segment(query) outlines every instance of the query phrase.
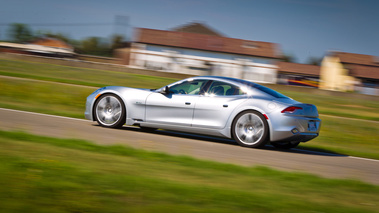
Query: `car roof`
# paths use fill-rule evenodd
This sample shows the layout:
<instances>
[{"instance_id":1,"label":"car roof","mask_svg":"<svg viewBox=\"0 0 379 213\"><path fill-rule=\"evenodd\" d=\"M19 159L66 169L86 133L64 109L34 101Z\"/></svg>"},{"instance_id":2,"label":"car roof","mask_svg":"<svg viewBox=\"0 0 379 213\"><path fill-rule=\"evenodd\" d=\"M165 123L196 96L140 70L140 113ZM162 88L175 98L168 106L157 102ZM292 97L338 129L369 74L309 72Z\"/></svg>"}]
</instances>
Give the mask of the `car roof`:
<instances>
[{"instance_id":1,"label":"car roof","mask_svg":"<svg viewBox=\"0 0 379 213\"><path fill-rule=\"evenodd\" d=\"M197 79L214 80L221 80L229 82L232 82L236 84L242 84L247 85L247 84L251 86L255 85L259 85L258 84L245 80L230 77L218 76L196 76L189 79Z\"/></svg>"}]
</instances>

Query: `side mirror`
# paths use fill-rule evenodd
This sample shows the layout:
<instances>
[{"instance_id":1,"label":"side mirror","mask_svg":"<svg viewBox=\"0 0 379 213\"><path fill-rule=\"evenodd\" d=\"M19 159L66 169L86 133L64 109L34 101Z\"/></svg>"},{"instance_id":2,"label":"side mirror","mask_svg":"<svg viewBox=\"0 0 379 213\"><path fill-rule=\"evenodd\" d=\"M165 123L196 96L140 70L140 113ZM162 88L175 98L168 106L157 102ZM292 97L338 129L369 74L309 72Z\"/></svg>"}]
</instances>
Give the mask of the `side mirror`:
<instances>
[{"instance_id":1,"label":"side mirror","mask_svg":"<svg viewBox=\"0 0 379 213\"><path fill-rule=\"evenodd\" d=\"M169 87L167 86L165 86L163 90L160 92L163 94L169 94Z\"/></svg>"}]
</instances>

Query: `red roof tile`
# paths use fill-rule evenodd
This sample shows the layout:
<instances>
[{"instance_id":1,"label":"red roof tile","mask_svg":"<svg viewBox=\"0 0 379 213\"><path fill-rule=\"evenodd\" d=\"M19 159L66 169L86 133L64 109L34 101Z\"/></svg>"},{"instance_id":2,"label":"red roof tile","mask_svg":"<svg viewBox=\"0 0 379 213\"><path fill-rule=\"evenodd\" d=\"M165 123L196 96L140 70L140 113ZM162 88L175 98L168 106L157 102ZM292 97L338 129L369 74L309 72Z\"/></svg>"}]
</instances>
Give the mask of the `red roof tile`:
<instances>
[{"instance_id":1,"label":"red roof tile","mask_svg":"<svg viewBox=\"0 0 379 213\"><path fill-rule=\"evenodd\" d=\"M344 63L355 64L364 65L375 66L379 66L378 60L376 56L359 54L342 52L334 52L333 55L339 57L341 62Z\"/></svg>"},{"instance_id":2,"label":"red roof tile","mask_svg":"<svg viewBox=\"0 0 379 213\"><path fill-rule=\"evenodd\" d=\"M320 74L320 66L304 64L293 63L287 62L280 62L277 64L278 68L278 72L292 73L306 75L319 76Z\"/></svg>"},{"instance_id":3,"label":"red roof tile","mask_svg":"<svg viewBox=\"0 0 379 213\"><path fill-rule=\"evenodd\" d=\"M201 34L183 32L167 31L143 28L139 28L135 31L137 32L134 42L139 43L159 45L183 48L211 51L244 55L263 57L272 58L279 58L277 44L266 42L245 40L216 36Z\"/></svg>"},{"instance_id":4,"label":"red roof tile","mask_svg":"<svg viewBox=\"0 0 379 213\"><path fill-rule=\"evenodd\" d=\"M354 65L350 65L352 66L349 66L351 73L351 75L355 77L368 78L375 79L379 79L379 66L374 67L374 66L355 65Z\"/></svg>"},{"instance_id":5,"label":"red roof tile","mask_svg":"<svg viewBox=\"0 0 379 213\"><path fill-rule=\"evenodd\" d=\"M357 77L364 78L379 79L379 64L378 57L370 55L357 54L353 53L339 52L334 52L331 54L339 58L341 62L341 63L346 65L346 66L350 71L350 75Z\"/></svg>"},{"instance_id":6,"label":"red roof tile","mask_svg":"<svg viewBox=\"0 0 379 213\"><path fill-rule=\"evenodd\" d=\"M40 38L30 43L32 44L44 46L60 48L68 49L72 49L74 48L70 45L58 39L52 38Z\"/></svg>"}]
</instances>

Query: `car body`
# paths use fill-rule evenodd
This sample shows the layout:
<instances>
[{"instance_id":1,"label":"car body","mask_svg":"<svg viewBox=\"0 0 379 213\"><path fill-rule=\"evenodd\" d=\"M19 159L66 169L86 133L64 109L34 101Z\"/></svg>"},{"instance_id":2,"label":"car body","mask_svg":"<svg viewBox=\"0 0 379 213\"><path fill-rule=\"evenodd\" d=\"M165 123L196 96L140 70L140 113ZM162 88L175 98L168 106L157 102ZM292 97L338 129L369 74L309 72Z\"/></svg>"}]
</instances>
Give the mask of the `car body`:
<instances>
[{"instance_id":1,"label":"car body","mask_svg":"<svg viewBox=\"0 0 379 213\"><path fill-rule=\"evenodd\" d=\"M303 104L264 86L244 80L226 77L212 76L198 76L185 79L155 90L132 88L117 86L108 86L99 89L87 97L85 115L86 119L98 122L101 126L117 128L123 125L135 125L148 130L163 129L232 138L241 145L247 147L261 147L269 142L277 148L294 148L301 142L309 141L319 135L321 121L318 117L318 112L316 106L309 104Z\"/></svg>"}]
</instances>

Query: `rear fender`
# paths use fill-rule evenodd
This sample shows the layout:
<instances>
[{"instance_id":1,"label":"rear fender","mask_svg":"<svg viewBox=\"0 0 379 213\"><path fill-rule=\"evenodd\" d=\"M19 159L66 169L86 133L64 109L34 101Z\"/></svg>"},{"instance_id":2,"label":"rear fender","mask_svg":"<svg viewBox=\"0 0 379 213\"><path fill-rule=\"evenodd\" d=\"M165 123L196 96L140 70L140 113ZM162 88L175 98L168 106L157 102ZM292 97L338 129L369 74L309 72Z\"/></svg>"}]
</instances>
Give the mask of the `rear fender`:
<instances>
[{"instance_id":1,"label":"rear fender","mask_svg":"<svg viewBox=\"0 0 379 213\"><path fill-rule=\"evenodd\" d=\"M256 111L262 114L267 116L267 115L264 110L259 107L255 106L247 105L246 102L250 101L248 100L240 104L240 106L235 109L231 114L227 122L226 127L220 133L229 138L232 138L232 134L231 132L232 128L232 124L237 115L245 111L250 110ZM269 119L267 120L269 127L269 132L271 127L269 120Z\"/></svg>"}]
</instances>

